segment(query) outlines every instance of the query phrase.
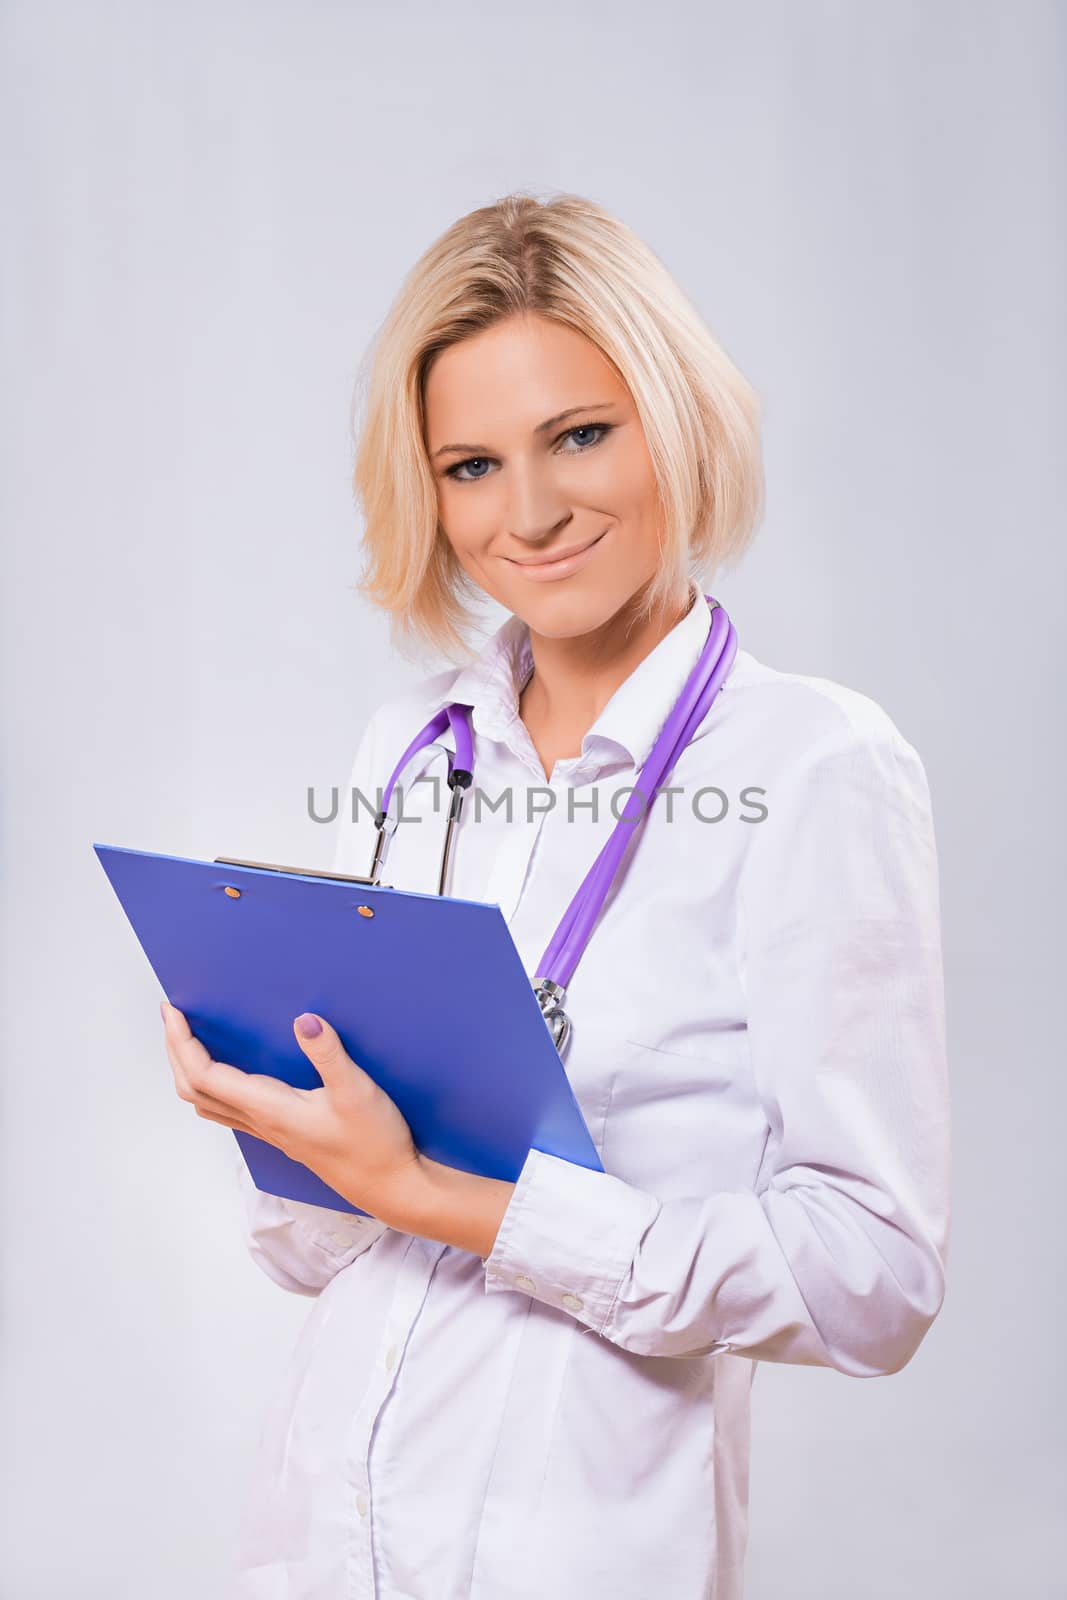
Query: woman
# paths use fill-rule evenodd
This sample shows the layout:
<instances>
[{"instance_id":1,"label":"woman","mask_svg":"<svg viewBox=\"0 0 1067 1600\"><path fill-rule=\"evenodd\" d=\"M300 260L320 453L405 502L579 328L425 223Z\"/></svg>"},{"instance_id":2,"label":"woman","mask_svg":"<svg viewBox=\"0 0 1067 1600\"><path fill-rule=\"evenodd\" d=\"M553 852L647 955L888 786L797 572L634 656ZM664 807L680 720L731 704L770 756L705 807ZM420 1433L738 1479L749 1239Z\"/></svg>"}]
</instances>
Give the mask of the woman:
<instances>
[{"instance_id":1,"label":"woman","mask_svg":"<svg viewBox=\"0 0 1067 1600\"><path fill-rule=\"evenodd\" d=\"M750 1387L758 1360L831 1367L857 1377L891 1374L906 1365L942 1304L948 1226L948 1125L936 852L920 758L871 699L824 679L768 668L743 649L631 843L566 995L572 1029L564 1064L602 1161L602 1172L532 1149L516 1183L459 1172L421 1156L397 1107L345 1052L327 1017L293 1020L300 1045L324 1079L309 1094L210 1060L178 1012L164 1006L168 1051L181 1095L201 1114L276 1143L318 1173L368 1217L305 1206L260 1194L246 1182L252 1254L287 1289L318 1297L269 1420L250 1501L234 1594L300 1600L731 1600L740 1595L746 1532ZM468 601L490 595L511 614L471 662L436 673L385 703L370 720L352 775L354 792L379 792L414 733L444 704L473 708L474 772L485 805L466 809L446 892L501 905L530 978L704 648L713 616L697 580L745 547L762 504L757 402L658 259L620 221L573 195L545 203L516 195L462 218L424 256L404 286L376 344L355 478L366 516L367 591L404 632L451 651L463 641ZM385 882L436 893L444 785L404 777L403 816L391 842ZM371 814L344 830L337 871L368 872L375 837ZM451 731L422 760L427 779L445 771Z\"/></svg>"}]
</instances>

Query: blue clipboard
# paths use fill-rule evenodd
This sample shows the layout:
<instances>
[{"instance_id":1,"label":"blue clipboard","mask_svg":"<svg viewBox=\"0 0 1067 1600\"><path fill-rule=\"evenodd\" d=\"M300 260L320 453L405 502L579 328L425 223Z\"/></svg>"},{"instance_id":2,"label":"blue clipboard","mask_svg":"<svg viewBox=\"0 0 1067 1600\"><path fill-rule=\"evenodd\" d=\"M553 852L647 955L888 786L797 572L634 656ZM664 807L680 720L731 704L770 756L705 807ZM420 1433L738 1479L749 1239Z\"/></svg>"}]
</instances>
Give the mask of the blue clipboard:
<instances>
[{"instance_id":1,"label":"blue clipboard","mask_svg":"<svg viewBox=\"0 0 1067 1600\"><path fill-rule=\"evenodd\" d=\"M204 861L93 843L94 849L161 986L213 1058L310 1090L322 1082L293 1036L293 1019L304 1010L320 1013L336 1028L350 1056L390 1095L408 1122L417 1148L433 1160L479 1175L516 1181L531 1147L599 1172L604 1169L499 905L394 889L335 874ZM234 1130L256 1188L278 1196L367 1216L305 1167L264 1141Z\"/></svg>"}]
</instances>

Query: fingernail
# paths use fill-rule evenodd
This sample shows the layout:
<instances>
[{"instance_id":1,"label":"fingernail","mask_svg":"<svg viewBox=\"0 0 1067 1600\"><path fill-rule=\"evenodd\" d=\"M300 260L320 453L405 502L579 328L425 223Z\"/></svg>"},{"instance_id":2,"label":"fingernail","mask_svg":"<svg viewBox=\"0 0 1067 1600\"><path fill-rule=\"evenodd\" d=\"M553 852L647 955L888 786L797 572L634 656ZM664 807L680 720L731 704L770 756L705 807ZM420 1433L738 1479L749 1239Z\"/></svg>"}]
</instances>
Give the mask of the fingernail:
<instances>
[{"instance_id":1,"label":"fingernail","mask_svg":"<svg viewBox=\"0 0 1067 1600\"><path fill-rule=\"evenodd\" d=\"M296 1020L296 1025L299 1032L304 1038L314 1038L323 1032L322 1023L313 1013L303 1013Z\"/></svg>"},{"instance_id":2,"label":"fingernail","mask_svg":"<svg viewBox=\"0 0 1067 1600\"><path fill-rule=\"evenodd\" d=\"M167 1007L167 1000L161 1000L160 1005L160 1014L164 1021L166 1021Z\"/></svg>"}]
</instances>

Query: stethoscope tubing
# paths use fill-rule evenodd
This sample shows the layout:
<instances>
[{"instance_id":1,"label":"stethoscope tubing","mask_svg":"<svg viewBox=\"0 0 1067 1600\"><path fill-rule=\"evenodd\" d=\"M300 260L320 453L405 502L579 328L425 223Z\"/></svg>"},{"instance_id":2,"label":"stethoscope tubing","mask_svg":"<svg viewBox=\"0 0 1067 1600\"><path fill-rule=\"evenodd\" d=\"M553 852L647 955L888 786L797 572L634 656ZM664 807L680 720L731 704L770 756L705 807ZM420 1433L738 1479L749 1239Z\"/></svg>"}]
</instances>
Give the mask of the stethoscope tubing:
<instances>
[{"instance_id":1,"label":"stethoscope tubing","mask_svg":"<svg viewBox=\"0 0 1067 1600\"><path fill-rule=\"evenodd\" d=\"M737 635L724 609L716 603L711 630L698 667L715 660L709 676L702 684L698 675L690 693L678 702L636 780L622 814L567 909L538 965L537 975L567 988L600 914L636 825L644 819L655 799L656 791L670 774L707 713L733 663L737 647ZM629 815L631 805L640 797L643 806L638 816Z\"/></svg>"},{"instance_id":2,"label":"stethoscope tubing","mask_svg":"<svg viewBox=\"0 0 1067 1600\"><path fill-rule=\"evenodd\" d=\"M737 634L725 610L711 595L704 596L713 614L706 643L633 785L624 810L565 911L535 972L535 987L560 1050L571 1028L561 1006L566 990L601 913L635 829L647 815L661 786L695 735L730 670L737 652ZM438 894L445 893L455 831L459 823L464 795L473 780L473 738L470 706L454 702L439 710L412 739L393 769L376 818L377 835L370 877L376 884L389 840L399 820L390 817L390 806L396 782L412 757L451 728L456 750L447 751L448 781L452 794L439 875ZM630 808L638 801L641 810L634 816Z\"/></svg>"}]
</instances>

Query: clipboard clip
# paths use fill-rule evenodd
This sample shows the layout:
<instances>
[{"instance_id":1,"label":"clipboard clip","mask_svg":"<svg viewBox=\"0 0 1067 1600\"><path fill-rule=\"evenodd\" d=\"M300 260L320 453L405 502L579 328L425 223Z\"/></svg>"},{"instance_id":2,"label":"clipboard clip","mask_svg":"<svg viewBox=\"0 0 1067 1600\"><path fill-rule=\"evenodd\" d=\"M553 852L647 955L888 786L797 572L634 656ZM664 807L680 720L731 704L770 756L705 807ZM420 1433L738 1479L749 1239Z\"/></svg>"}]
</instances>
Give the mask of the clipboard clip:
<instances>
[{"instance_id":1,"label":"clipboard clip","mask_svg":"<svg viewBox=\"0 0 1067 1600\"><path fill-rule=\"evenodd\" d=\"M271 863L236 858L214 857L213 864L231 865L275 872L298 876L307 876L377 887L391 887L378 884L377 879L361 875L346 874L334 871L282 865Z\"/></svg>"}]
</instances>

